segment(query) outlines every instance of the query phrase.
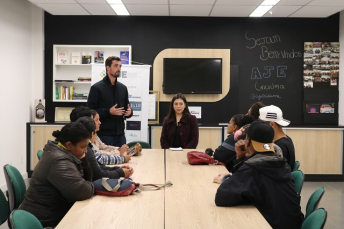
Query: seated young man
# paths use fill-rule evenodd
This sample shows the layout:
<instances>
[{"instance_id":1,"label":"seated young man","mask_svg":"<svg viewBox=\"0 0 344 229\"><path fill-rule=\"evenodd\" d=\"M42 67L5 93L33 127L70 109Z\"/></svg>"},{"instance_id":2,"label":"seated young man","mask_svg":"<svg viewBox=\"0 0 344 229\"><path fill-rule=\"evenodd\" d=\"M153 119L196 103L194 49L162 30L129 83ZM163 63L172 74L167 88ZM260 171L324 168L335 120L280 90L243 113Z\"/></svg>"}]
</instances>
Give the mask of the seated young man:
<instances>
[{"instance_id":1,"label":"seated young man","mask_svg":"<svg viewBox=\"0 0 344 229\"><path fill-rule=\"evenodd\" d=\"M290 166L292 171L294 167L295 159L295 150L294 145L291 138L285 134L282 128L283 126L287 126L291 123L290 122L289 120L283 119L282 112L280 108L276 106L272 105L258 109L260 114L259 119L270 123L271 126L274 130L274 143L279 146L282 150L284 158L286 158L287 162Z\"/></svg>"},{"instance_id":2,"label":"seated young man","mask_svg":"<svg viewBox=\"0 0 344 229\"><path fill-rule=\"evenodd\" d=\"M269 124L259 120L255 120L247 130L245 140L239 140L235 145L235 149L237 154L237 158L242 158L246 157L245 161L235 173L224 177L216 193L215 202L217 206L233 206L250 203L254 205L260 212L271 226L273 229L281 229L300 228L303 220L303 216L299 202L299 198L296 193L294 184L291 179L291 175L289 166L281 154L275 153L273 143L274 131Z\"/></svg>"}]
</instances>

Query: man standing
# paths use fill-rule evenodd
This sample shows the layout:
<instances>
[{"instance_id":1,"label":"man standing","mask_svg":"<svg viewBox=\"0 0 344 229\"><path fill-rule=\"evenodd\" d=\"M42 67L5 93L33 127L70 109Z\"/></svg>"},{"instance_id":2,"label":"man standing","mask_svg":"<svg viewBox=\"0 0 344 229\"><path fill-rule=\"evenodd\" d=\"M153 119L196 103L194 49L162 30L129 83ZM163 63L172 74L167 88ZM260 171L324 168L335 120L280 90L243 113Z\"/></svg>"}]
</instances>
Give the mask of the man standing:
<instances>
[{"instance_id":1,"label":"man standing","mask_svg":"<svg viewBox=\"0 0 344 229\"><path fill-rule=\"evenodd\" d=\"M281 229L300 228L303 220L303 216L299 202L299 198L296 193L294 184L291 178L290 168L283 157L281 152L275 151L273 142L274 132L270 125L260 120L255 120L247 130L245 140L240 140L235 144L235 148L238 158L246 157L245 161L237 171L231 175L227 175L221 180L221 184L216 192L215 202L217 206L233 206L250 203L254 205L260 212L271 226L273 229Z\"/></svg>"},{"instance_id":2,"label":"man standing","mask_svg":"<svg viewBox=\"0 0 344 229\"><path fill-rule=\"evenodd\" d=\"M90 108L97 111L100 117L102 124L97 134L102 141L107 145L120 146L127 143L124 133L125 123L124 125L124 120L131 117L133 113L130 107L128 96L128 91L126 86L118 81L117 78L119 77L122 65L120 57L111 56L106 59L105 64L107 75L100 81L93 85L90 89L87 105Z\"/></svg>"},{"instance_id":3,"label":"man standing","mask_svg":"<svg viewBox=\"0 0 344 229\"><path fill-rule=\"evenodd\" d=\"M282 127L287 126L290 124L290 120L283 119L282 112L280 108L276 106L272 105L268 106L266 106L259 109L259 113L260 113L259 119L270 123L270 125L274 130L274 143L280 147L283 153L284 158L286 158L287 162L290 166L292 171L294 167L295 159L295 150L294 145L291 138L285 134L282 128Z\"/></svg>"}]
</instances>

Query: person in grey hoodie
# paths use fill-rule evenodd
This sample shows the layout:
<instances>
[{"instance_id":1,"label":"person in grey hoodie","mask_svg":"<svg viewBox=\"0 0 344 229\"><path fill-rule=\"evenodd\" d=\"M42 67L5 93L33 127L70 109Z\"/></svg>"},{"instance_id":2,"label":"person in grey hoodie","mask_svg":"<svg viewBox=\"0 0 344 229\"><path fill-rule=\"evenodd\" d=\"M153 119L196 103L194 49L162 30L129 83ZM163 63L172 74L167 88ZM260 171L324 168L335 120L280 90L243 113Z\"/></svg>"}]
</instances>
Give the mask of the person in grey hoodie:
<instances>
[{"instance_id":1,"label":"person in grey hoodie","mask_svg":"<svg viewBox=\"0 0 344 229\"><path fill-rule=\"evenodd\" d=\"M215 197L215 204L218 206L235 206L241 204L251 204L255 206L274 229L296 229L301 227L304 218L299 203L299 198L296 193L294 184L291 178L290 168L279 149L275 152L276 145L273 145L274 131L269 124L259 120L253 122L247 130L245 140L240 140L235 144L235 148L237 155L237 159L244 158L243 162L239 168L233 174L225 176L222 180Z\"/></svg>"}]
</instances>

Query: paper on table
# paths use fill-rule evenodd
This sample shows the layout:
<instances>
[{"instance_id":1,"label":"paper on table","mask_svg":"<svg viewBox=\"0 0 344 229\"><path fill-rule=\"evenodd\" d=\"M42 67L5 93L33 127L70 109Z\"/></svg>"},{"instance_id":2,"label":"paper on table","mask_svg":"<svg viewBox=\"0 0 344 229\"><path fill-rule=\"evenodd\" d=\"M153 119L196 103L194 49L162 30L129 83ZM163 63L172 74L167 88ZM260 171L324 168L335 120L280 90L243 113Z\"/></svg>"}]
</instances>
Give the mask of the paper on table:
<instances>
[{"instance_id":1,"label":"paper on table","mask_svg":"<svg viewBox=\"0 0 344 229\"><path fill-rule=\"evenodd\" d=\"M181 151L184 150L180 147L176 148L171 148L173 147L169 148L171 151Z\"/></svg>"}]
</instances>

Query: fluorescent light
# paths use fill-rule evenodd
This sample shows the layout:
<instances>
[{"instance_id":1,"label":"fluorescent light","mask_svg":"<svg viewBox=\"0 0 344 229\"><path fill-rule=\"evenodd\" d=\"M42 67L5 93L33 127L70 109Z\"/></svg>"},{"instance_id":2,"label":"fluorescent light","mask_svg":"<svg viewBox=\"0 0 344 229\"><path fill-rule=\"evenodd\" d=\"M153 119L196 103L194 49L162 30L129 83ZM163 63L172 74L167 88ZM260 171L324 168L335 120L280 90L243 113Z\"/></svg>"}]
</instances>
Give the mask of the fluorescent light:
<instances>
[{"instance_id":1,"label":"fluorescent light","mask_svg":"<svg viewBox=\"0 0 344 229\"><path fill-rule=\"evenodd\" d=\"M124 3L120 0L106 0L108 4L122 4Z\"/></svg>"},{"instance_id":2,"label":"fluorescent light","mask_svg":"<svg viewBox=\"0 0 344 229\"><path fill-rule=\"evenodd\" d=\"M124 5L122 4L123 5L117 4L112 4L110 5L116 13L118 15L130 15L128 11Z\"/></svg>"},{"instance_id":3,"label":"fluorescent light","mask_svg":"<svg viewBox=\"0 0 344 229\"><path fill-rule=\"evenodd\" d=\"M264 6L273 6L277 4L280 0L265 0L259 5Z\"/></svg>"},{"instance_id":4,"label":"fluorescent light","mask_svg":"<svg viewBox=\"0 0 344 229\"><path fill-rule=\"evenodd\" d=\"M248 16L251 17L260 17L262 16L274 6L259 6Z\"/></svg>"}]
</instances>

